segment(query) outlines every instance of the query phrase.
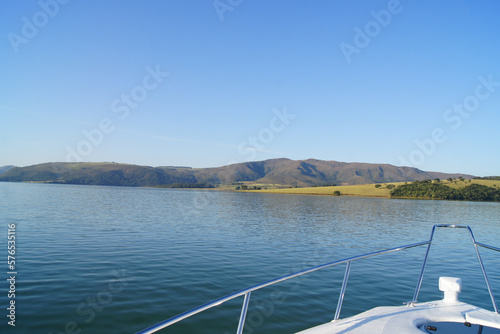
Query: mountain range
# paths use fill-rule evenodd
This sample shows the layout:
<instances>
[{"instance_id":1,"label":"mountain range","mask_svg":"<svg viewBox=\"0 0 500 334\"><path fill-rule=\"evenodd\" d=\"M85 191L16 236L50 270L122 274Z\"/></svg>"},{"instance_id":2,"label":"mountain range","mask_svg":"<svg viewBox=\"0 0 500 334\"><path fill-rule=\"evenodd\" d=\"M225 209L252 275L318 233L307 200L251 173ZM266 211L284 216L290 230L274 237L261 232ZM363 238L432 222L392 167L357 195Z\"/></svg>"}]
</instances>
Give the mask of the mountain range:
<instances>
[{"instance_id":1,"label":"mountain range","mask_svg":"<svg viewBox=\"0 0 500 334\"><path fill-rule=\"evenodd\" d=\"M2 174L15 167L16 166L10 165L6 165L8 166L4 166L0 167L0 174Z\"/></svg>"},{"instance_id":2,"label":"mountain range","mask_svg":"<svg viewBox=\"0 0 500 334\"><path fill-rule=\"evenodd\" d=\"M172 186L187 187L228 185L238 183L273 184L279 186L295 186L299 187L329 185L351 185L362 184L412 181L438 178L442 179L463 177L467 179L475 176L466 174L430 172L411 167L398 167L390 164L352 163L312 159L302 160L292 160L284 158L261 161L239 163L215 168L165 167L155 167L113 163L73 163L59 162L47 163L24 167L14 167L10 166L0 167L0 181L21 182L42 182L72 184L80 184L126 186Z\"/></svg>"}]
</instances>

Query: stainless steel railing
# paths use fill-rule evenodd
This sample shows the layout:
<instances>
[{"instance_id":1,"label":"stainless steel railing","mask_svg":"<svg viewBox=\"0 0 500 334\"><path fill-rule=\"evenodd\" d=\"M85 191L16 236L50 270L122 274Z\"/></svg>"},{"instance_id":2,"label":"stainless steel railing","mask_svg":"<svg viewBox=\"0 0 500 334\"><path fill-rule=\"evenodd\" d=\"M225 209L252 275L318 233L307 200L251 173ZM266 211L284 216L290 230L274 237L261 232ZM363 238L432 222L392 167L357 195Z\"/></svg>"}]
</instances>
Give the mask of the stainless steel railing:
<instances>
[{"instance_id":1,"label":"stainless steel railing","mask_svg":"<svg viewBox=\"0 0 500 334\"><path fill-rule=\"evenodd\" d=\"M476 241L470 227L465 225L439 224L441 225L434 225L429 240L421 242L373 252L340 260L331 262L277 278L239 291L205 304L166 320L137 333L138 334L146 334L153 333L172 325L194 315L238 297L244 296L238 327L236 334L242 334L248 309L251 293L262 288L297 277L323 269L346 263L346 268L334 318L334 320L338 320L342 306L350 271L351 263L354 261L374 256L400 251L406 249L427 245L427 249L422 266L418 281L412 301L408 302L408 306L412 306L417 300L422 282L428 256L436 228L463 228L468 230L472 240L475 250L489 293L495 312L499 313L494 295L477 246L500 252L500 248L495 247L480 243Z\"/></svg>"},{"instance_id":2,"label":"stainless steel railing","mask_svg":"<svg viewBox=\"0 0 500 334\"><path fill-rule=\"evenodd\" d=\"M423 278L424 273L428 256L436 228L456 228L467 229L471 238L480 267L488 290L493 307L496 313L500 313L499 312L497 305L490 283L486 272L484 266L481 256L479 252L478 246L481 247L500 252L500 248L495 247L481 243L477 242L470 227L466 225L439 224L438 224L433 226L427 249L419 278L415 292L412 301L406 303L410 306L417 302L418 296Z\"/></svg>"}]
</instances>

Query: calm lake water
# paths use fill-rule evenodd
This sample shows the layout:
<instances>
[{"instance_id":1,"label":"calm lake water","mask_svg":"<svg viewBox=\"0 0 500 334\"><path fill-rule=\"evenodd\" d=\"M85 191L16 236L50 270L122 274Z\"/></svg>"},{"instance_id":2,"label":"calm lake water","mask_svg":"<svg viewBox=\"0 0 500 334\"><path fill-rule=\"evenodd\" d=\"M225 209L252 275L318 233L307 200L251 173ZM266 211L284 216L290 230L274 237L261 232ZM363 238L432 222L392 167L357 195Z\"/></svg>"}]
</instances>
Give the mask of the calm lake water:
<instances>
[{"instance_id":1,"label":"calm lake water","mask_svg":"<svg viewBox=\"0 0 500 334\"><path fill-rule=\"evenodd\" d=\"M216 298L273 278L319 264L377 250L428 240L433 223L470 224L478 241L500 247L500 204L444 201L404 200L286 195L117 187L0 183L0 218L4 244L2 272L7 277L7 224L16 224L16 329L7 325L8 287L4 279L0 291L1 314L0 333L134 333L170 317ZM245 333L290 333L331 320L334 314L345 266L341 265L252 293ZM412 299L425 250L425 247L353 262L341 317L345 317L381 304L399 305ZM457 276L463 279L463 291L458 298L492 310L491 303L466 231L459 229L439 229L436 234L419 300L442 299L437 282L439 276ZM243 299L239 298L164 330L162 333L234 333ZM483 259L494 290L500 299L500 262L494 251L482 250Z\"/></svg>"}]
</instances>

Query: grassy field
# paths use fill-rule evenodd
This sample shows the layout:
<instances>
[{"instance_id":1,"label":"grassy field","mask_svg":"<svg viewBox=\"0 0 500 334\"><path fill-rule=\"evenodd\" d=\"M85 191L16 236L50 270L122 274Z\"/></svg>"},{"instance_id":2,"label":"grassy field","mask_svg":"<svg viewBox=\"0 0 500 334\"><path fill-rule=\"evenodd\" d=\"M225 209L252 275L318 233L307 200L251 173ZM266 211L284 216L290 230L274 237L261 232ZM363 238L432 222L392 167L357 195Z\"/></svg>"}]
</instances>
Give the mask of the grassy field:
<instances>
[{"instance_id":1,"label":"grassy field","mask_svg":"<svg viewBox=\"0 0 500 334\"><path fill-rule=\"evenodd\" d=\"M387 185L391 185L398 186L406 182L396 182L392 183L381 183L378 188L373 184L342 186L316 187L294 188L273 189L251 190L246 190L252 192L259 192L285 194L332 195L333 197L335 191L340 191L341 195L369 197L376 197L389 198L391 189L387 188ZM458 180L450 182L445 180L440 183L455 188L460 188L472 184L478 184L485 185L490 187L495 186L500 186L500 180L468 180L460 181Z\"/></svg>"},{"instance_id":2,"label":"grassy field","mask_svg":"<svg viewBox=\"0 0 500 334\"><path fill-rule=\"evenodd\" d=\"M280 194L297 194L320 195L333 195L335 191L340 191L341 195L361 196L370 197L390 197L390 190L386 186L389 184L397 185L404 184L404 182L397 183L392 183L380 184L381 188L376 188L375 184L357 185L338 186L318 187L293 188L273 189L251 190L253 192L279 193Z\"/></svg>"}]
</instances>

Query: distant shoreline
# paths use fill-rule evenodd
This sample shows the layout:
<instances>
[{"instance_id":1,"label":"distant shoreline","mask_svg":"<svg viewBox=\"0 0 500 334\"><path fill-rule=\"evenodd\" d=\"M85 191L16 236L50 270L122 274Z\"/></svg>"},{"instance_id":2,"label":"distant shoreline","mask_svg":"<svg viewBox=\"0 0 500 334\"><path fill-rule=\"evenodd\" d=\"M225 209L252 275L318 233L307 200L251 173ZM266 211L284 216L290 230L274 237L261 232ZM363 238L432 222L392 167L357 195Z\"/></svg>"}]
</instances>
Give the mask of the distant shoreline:
<instances>
[{"instance_id":1,"label":"distant shoreline","mask_svg":"<svg viewBox=\"0 0 500 334\"><path fill-rule=\"evenodd\" d=\"M341 186L317 187L291 188L279 189L245 190L239 190L239 192L264 193L299 195L340 196L348 196L374 198L412 199L435 200L440 200L440 198L425 197L391 196L391 190L399 186L407 184L411 184L411 182L396 182L392 183L372 184L361 185ZM466 180L440 181L440 183L454 189L459 189L473 184L485 186L495 189L500 189L500 180L490 180L472 179L470 180Z\"/></svg>"},{"instance_id":2,"label":"distant shoreline","mask_svg":"<svg viewBox=\"0 0 500 334\"><path fill-rule=\"evenodd\" d=\"M409 184L410 186L412 182L395 182L391 183L376 183L360 185L327 186L319 187L286 187L281 185L282 188L268 188L270 185L246 183L249 188L246 190L240 190L234 185L224 185L220 187L174 187L168 186L164 187L154 186L100 185L98 186L103 186L143 188L164 189L190 190L219 191L224 192L255 193L298 195L327 196L342 197L348 196L353 197L378 198L405 199L436 200L447 200L470 201L467 199L452 199L427 197L395 196L391 196L391 191L399 186ZM500 191L500 180L471 179L467 180L440 181L440 183L454 189L460 189L470 185L480 185L496 189ZM69 183L54 181L5 181L1 180L0 182L19 183L53 184L64 185L89 185L87 184ZM250 187L257 187L261 189L251 189ZM483 202L499 202L498 201L488 201ZM481 200L472 200L475 201L483 201Z\"/></svg>"}]
</instances>

